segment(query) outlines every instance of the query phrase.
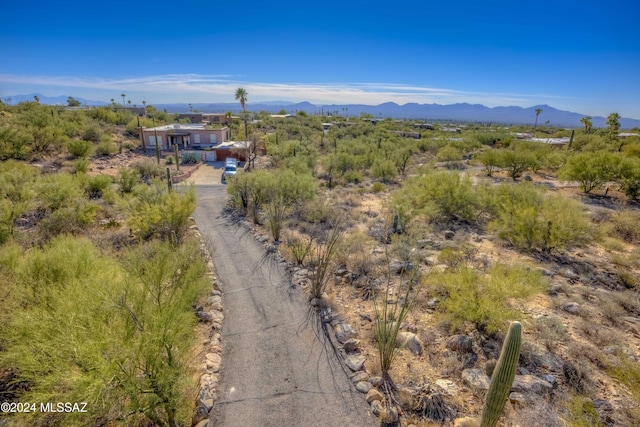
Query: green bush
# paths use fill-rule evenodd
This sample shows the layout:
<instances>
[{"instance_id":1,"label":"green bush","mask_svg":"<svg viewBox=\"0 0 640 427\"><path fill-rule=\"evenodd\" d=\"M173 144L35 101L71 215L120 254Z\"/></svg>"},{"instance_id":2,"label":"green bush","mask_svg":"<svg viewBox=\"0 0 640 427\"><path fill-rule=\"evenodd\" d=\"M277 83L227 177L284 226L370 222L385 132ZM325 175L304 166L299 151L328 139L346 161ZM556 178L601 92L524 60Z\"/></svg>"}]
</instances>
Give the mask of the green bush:
<instances>
[{"instance_id":1,"label":"green bush","mask_svg":"<svg viewBox=\"0 0 640 427\"><path fill-rule=\"evenodd\" d=\"M187 230L189 219L195 209L195 191L192 187L182 192L175 191L166 193L162 192L158 193L153 200L140 200L133 205L128 222L135 235L143 239L147 239L155 235L163 239L176 243L181 242L184 235Z\"/></svg>"},{"instance_id":2,"label":"green bush","mask_svg":"<svg viewBox=\"0 0 640 427\"><path fill-rule=\"evenodd\" d=\"M158 165L155 160L146 159L148 160L143 160L133 163L131 166L134 170L138 172L141 177L146 177L151 178L164 176L164 172L162 168Z\"/></svg>"},{"instance_id":3,"label":"green bush","mask_svg":"<svg viewBox=\"0 0 640 427\"><path fill-rule=\"evenodd\" d=\"M385 186L381 182L377 181L372 184L371 191L374 193L379 193L384 191L385 190Z\"/></svg>"},{"instance_id":4,"label":"green bush","mask_svg":"<svg viewBox=\"0 0 640 427\"><path fill-rule=\"evenodd\" d=\"M503 169L507 171L509 175L514 181L521 177L523 173L530 169L535 167L537 163L537 160L534 154L528 150L519 150L517 151L509 149L504 149L502 150L498 150L499 160L499 166Z\"/></svg>"},{"instance_id":5,"label":"green bush","mask_svg":"<svg viewBox=\"0 0 640 427\"><path fill-rule=\"evenodd\" d=\"M138 182L140 178L139 172L132 168L121 168L118 175L117 182L120 187L120 191L123 193L131 193L134 187Z\"/></svg>"},{"instance_id":6,"label":"green bush","mask_svg":"<svg viewBox=\"0 0 640 427\"><path fill-rule=\"evenodd\" d=\"M493 149L488 149L483 151L474 157L475 160L479 162L484 166L487 176L491 177L496 169L500 167L501 163L501 159L498 151Z\"/></svg>"},{"instance_id":7,"label":"green bush","mask_svg":"<svg viewBox=\"0 0 640 427\"><path fill-rule=\"evenodd\" d=\"M170 155L165 158L165 164L168 165L173 165L175 162L175 157L172 155Z\"/></svg>"},{"instance_id":8,"label":"green bush","mask_svg":"<svg viewBox=\"0 0 640 427\"><path fill-rule=\"evenodd\" d=\"M449 223L455 220L473 221L475 217L475 211L477 203L477 197L469 176L455 171L441 171L433 173L427 173L407 180L404 187L393 195L393 206L398 213L407 216L407 220L417 215L423 215L432 220L445 223Z\"/></svg>"},{"instance_id":9,"label":"green bush","mask_svg":"<svg viewBox=\"0 0 640 427\"><path fill-rule=\"evenodd\" d=\"M374 177L379 179L383 182L387 183L397 176L397 170L395 165L393 161L388 159L376 159L371 168L371 172Z\"/></svg>"},{"instance_id":10,"label":"green bush","mask_svg":"<svg viewBox=\"0 0 640 427\"><path fill-rule=\"evenodd\" d=\"M75 158L83 159L89 156L91 152L92 148L92 143L88 141L82 140L70 140L67 144L67 149L71 155Z\"/></svg>"},{"instance_id":11,"label":"green bush","mask_svg":"<svg viewBox=\"0 0 640 427\"><path fill-rule=\"evenodd\" d=\"M86 191L90 198L98 198L102 197L103 192L111 186L113 182L113 178L108 175L98 175L89 178L85 187L85 191Z\"/></svg>"},{"instance_id":12,"label":"green bush","mask_svg":"<svg viewBox=\"0 0 640 427\"><path fill-rule=\"evenodd\" d=\"M352 183L357 184L361 182L362 182L363 178L362 174L358 171L351 170L351 171L346 172L343 176L344 180L348 183Z\"/></svg>"},{"instance_id":13,"label":"green bush","mask_svg":"<svg viewBox=\"0 0 640 427\"><path fill-rule=\"evenodd\" d=\"M91 124L85 128L83 135L83 139L87 141L95 142L99 142L101 139L103 135L101 130L97 125Z\"/></svg>"},{"instance_id":14,"label":"green bush","mask_svg":"<svg viewBox=\"0 0 640 427\"><path fill-rule=\"evenodd\" d=\"M489 333L504 329L508 321L521 318L522 314L512 306L514 301L527 299L544 291L546 284L540 273L524 265L507 265L496 263L490 267L487 275L465 265L451 271L432 274L426 280L431 290L442 298L439 310L443 319L451 323L452 327L456 328L464 322L470 322L480 329Z\"/></svg>"},{"instance_id":15,"label":"green bush","mask_svg":"<svg viewBox=\"0 0 640 427\"><path fill-rule=\"evenodd\" d=\"M183 152L181 160L181 163L186 165L191 164L196 164L200 162L201 160L201 156L196 153L192 152Z\"/></svg>"},{"instance_id":16,"label":"green bush","mask_svg":"<svg viewBox=\"0 0 640 427\"><path fill-rule=\"evenodd\" d=\"M613 226L613 230L617 236L630 243L640 243L640 227L638 226L640 223L640 213L629 209L626 209L611 215L611 222Z\"/></svg>"},{"instance_id":17,"label":"green bush","mask_svg":"<svg viewBox=\"0 0 640 427\"><path fill-rule=\"evenodd\" d=\"M84 195L83 182L81 177L72 175L68 173L56 173L43 176L38 184L37 188L40 207L46 210L55 210L72 205L76 199L82 199Z\"/></svg>"},{"instance_id":18,"label":"green bush","mask_svg":"<svg viewBox=\"0 0 640 427\"><path fill-rule=\"evenodd\" d=\"M438 152L435 158L435 162L453 162L462 160L462 154L460 150L451 145L448 145L441 148Z\"/></svg>"},{"instance_id":19,"label":"green bush","mask_svg":"<svg viewBox=\"0 0 640 427\"><path fill-rule=\"evenodd\" d=\"M576 201L557 194L544 194L544 191L528 183L505 184L486 190L491 192L488 210L494 214L494 218L489 225L490 229L496 232L499 238L507 241L515 247L528 250L535 249L546 251L565 248L569 245L582 245L592 240L591 225L589 220L580 203Z\"/></svg>"},{"instance_id":20,"label":"green bush","mask_svg":"<svg viewBox=\"0 0 640 427\"><path fill-rule=\"evenodd\" d=\"M103 140L98 143L95 149L96 154L98 155L102 155L106 156L114 154L118 152L118 148L116 144L112 141L110 139L108 140Z\"/></svg>"},{"instance_id":21,"label":"green bush","mask_svg":"<svg viewBox=\"0 0 640 427\"><path fill-rule=\"evenodd\" d=\"M565 164L558 170L558 179L565 181L578 181L582 190L586 193L590 192L601 187L604 183L615 179L620 163L620 156L603 150L598 152L590 152L580 153L570 156Z\"/></svg>"},{"instance_id":22,"label":"green bush","mask_svg":"<svg viewBox=\"0 0 640 427\"><path fill-rule=\"evenodd\" d=\"M94 221L98 210L97 206L81 198L77 198L71 203L52 212L38 223L38 227L45 239L49 239L60 234L77 234L87 229Z\"/></svg>"},{"instance_id":23,"label":"green bush","mask_svg":"<svg viewBox=\"0 0 640 427\"><path fill-rule=\"evenodd\" d=\"M79 159L74 162L74 172L77 174L85 174L89 171L90 161L86 159Z\"/></svg>"},{"instance_id":24,"label":"green bush","mask_svg":"<svg viewBox=\"0 0 640 427\"><path fill-rule=\"evenodd\" d=\"M191 420L193 395L187 391L192 379L188 370L189 353L196 319L193 313L193 305L207 286L204 264L194 243L177 248L156 243L137 247L124 253L120 261L104 255L86 239L60 235L41 248L33 248L10 262L3 254L0 274L11 274L16 283L10 296L11 304L4 304L3 309L16 307L0 326L0 336L3 350L0 354L0 371L10 368L17 373L16 382L30 384L21 392L20 399L35 402L90 402L91 409L86 413L44 413L18 414L10 421L18 425L58 425L73 426L106 424L121 425L187 425Z\"/></svg>"}]
</instances>

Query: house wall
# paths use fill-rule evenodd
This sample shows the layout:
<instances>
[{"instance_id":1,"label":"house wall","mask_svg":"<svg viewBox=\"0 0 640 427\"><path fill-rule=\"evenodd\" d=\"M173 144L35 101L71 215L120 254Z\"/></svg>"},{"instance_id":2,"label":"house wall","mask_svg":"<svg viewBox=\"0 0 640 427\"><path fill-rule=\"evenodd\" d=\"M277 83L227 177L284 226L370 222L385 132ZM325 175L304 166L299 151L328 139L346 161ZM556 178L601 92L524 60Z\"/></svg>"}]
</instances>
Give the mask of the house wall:
<instances>
[{"instance_id":1,"label":"house wall","mask_svg":"<svg viewBox=\"0 0 640 427\"><path fill-rule=\"evenodd\" d=\"M216 143L224 142L228 140L228 128L219 129L209 129L189 130L190 135L183 137L187 143L187 146L212 146L210 136L212 134L216 135ZM143 133L146 149L155 149L155 137L156 131L144 128ZM169 145L168 131L162 130L157 132L158 140L162 150L168 150L172 148ZM179 135L176 139L180 139Z\"/></svg>"}]
</instances>

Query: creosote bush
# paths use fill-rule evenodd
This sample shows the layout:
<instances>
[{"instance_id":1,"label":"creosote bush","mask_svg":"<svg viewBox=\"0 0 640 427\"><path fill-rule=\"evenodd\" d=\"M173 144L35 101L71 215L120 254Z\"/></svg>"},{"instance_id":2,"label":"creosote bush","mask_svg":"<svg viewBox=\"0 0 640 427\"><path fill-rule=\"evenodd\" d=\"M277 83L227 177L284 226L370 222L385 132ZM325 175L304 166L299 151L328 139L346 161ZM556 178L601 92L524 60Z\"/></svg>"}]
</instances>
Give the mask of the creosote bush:
<instances>
[{"instance_id":1,"label":"creosote bush","mask_svg":"<svg viewBox=\"0 0 640 427\"><path fill-rule=\"evenodd\" d=\"M545 290L546 284L540 273L522 265L507 265L496 263L491 266L486 274L465 265L451 271L434 273L426 279L430 292L440 296L443 300L439 307L440 318L450 324L454 329L466 321L473 322L479 329L490 333L495 332L503 328L508 320L522 317L517 309L512 306L512 301L519 300L525 300Z\"/></svg>"}]
</instances>

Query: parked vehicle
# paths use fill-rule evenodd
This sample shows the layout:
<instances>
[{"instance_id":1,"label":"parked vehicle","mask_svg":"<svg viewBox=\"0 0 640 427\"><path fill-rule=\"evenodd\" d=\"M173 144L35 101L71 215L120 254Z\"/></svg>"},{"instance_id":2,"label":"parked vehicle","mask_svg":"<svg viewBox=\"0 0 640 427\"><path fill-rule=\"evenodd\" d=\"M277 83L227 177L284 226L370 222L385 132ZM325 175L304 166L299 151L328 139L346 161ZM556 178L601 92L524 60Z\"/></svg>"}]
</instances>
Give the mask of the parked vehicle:
<instances>
[{"instance_id":1,"label":"parked vehicle","mask_svg":"<svg viewBox=\"0 0 640 427\"><path fill-rule=\"evenodd\" d=\"M227 177L234 176L237 174L238 163L236 158L227 158L225 162L225 165L224 170L222 176L222 182L225 183L227 178Z\"/></svg>"}]
</instances>

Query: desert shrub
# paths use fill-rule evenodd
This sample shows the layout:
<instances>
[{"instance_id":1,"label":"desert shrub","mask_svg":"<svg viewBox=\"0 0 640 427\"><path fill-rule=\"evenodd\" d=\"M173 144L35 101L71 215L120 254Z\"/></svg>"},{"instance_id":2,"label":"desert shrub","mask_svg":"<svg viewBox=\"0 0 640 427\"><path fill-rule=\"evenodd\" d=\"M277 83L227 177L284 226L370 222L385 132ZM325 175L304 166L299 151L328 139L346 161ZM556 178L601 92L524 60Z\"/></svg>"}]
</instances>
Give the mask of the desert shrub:
<instances>
[{"instance_id":1,"label":"desert shrub","mask_svg":"<svg viewBox=\"0 0 640 427\"><path fill-rule=\"evenodd\" d=\"M477 198L470 179L468 175L457 172L442 171L433 173L427 173L407 180L405 186L400 190L394 193L392 204L400 216L401 222L406 223L409 219L418 215L423 215L432 220L447 223L457 220L470 221L474 220Z\"/></svg>"},{"instance_id":2,"label":"desert shrub","mask_svg":"<svg viewBox=\"0 0 640 427\"><path fill-rule=\"evenodd\" d=\"M186 165L191 164L196 164L200 162L201 160L201 156L194 152L183 152L181 160L181 163Z\"/></svg>"},{"instance_id":3,"label":"desert shrub","mask_svg":"<svg viewBox=\"0 0 640 427\"><path fill-rule=\"evenodd\" d=\"M55 424L73 426L106 424L141 425L184 425L190 422L192 394L186 392L191 379L187 367L189 347L184 345L192 340L195 321L192 306L207 285L204 266L195 244L179 248L156 244L135 248L124 255L121 261L105 256L86 239L61 236L53 239L43 247L30 250L14 262L14 280L18 283L10 298L22 307L12 312L8 322L0 324L3 351L0 355L0 369L13 368L17 373L16 381L27 382L30 386L22 391L20 398L38 402L91 402L91 411L82 414L57 413ZM12 420L18 425L52 425L51 414L32 414Z\"/></svg>"},{"instance_id":4,"label":"desert shrub","mask_svg":"<svg viewBox=\"0 0 640 427\"><path fill-rule=\"evenodd\" d=\"M94 124L90 124L84 129L83 138L84 140L92 142L98 142L102 139L101 138L103 135L101 130L98 126Z\"/></svg>"},{"instance_id":5,"label":"desert shrub","mask_svg":"<svg viewBox=\"0 0 640 427\"><path fill-rule=\"evenodd\" d=\"M453 162L462 160L462 155L461 151L452 145L447 145L439 149L437 155L436 153L435 161L440 162Z\"/></svg>"},{"instance_id":6,"label":"desert shrub","mask_svg":"<svg viewBox=\"0 0 640 427\"><path fill-rule=\"evenodd\" d=\"M388 159L376 159L371 168L371 172L374 177L379 179L383 182L390 182L397 174L397 170L395 165L393 161Z\"/></svg>"},{"instance_id":7,"label":"desert shrub","mask_svg":"<svg viewBox=\"0 0 640 427\"><path fill-rule=\"evenodd\" d=\"M385 190L385 186L381 182L377 181L372 184L371 191L374 193L379 193L384 191Z\"/></svg>"},{"instance_id":8,"label":"desert shrub","mask_svg":"<svg viewBox=\"0 0 640 427\"><path fill-rule=\"evenodd\" d=\"M131 151L135 150L138 146L138 141L128 139L122 143L122 147L127 150Z\"/></svg>"},{"instance_id":9,"label":"desert shrub","mask_svg":"<svg viewBox=\"0 0 640 427\"><path fill-rule=\"evenodd\" d=\"M106 156L114 154L118 152L118 148L116 144L110 139L103 139L96 145L95 150L96 154Z\"/></svg>"},{"instance_id":10,"label":"desert shrub","mask_svg":"<svg viewBox=\"0 0 640 427\"><path fill-rule=\"evenodd\" d=\"M564 181L578 181L582 190L586 193L599 188L606 182L615 179L621 158L617 155L604 151L579 153L568 157L567 162L558 170L558 178Z\"/></svg>"},{"instance_id":11,"label":"desert shrub","mask_svg":"<svg viewBox=\"0 0 640 427\"><path fill-rule=\"evenodd\" d=\"M38 184L37 188L40 207L49 210L54 210L71 205L75 199L83 198L84 189L83 188L83 181L80 177L65 173L56 173L43 176Z\"/></svg>"},{"instance_id":12,"label":"desert shrub","mask_svg":"<svg viewBox=\"0 0 640 427\"><path fill-rule=\"evenodd\" d=\"M165 158L165 164L168 165L173 165L175 162L175 157L172 155L170 155Z\"/></svg>"},{"instance_id":13,"label":"desert shrub","mask_svg":"<svg viewBox=\"0 0 640 427\"><path fill-rule=\"evenodd\" d=\"M580 245L588 242L592 239L590 222L579 202L554 194L544 194L543 190L535 187L528 182L518 184L504 184L490 189L491 194L488 210L494 212L494 218L489 225L492 230L496 232L499 237L516 247L529 250L537 248L544 251L563 248L569 245Z\"/></svg>"},{"instance_id":14,"label":"desert shrub","mask_svg":"<svg viewBox=\"0 0 640 427\"><path fill-rule=\"evenodd\" d=\"M616 179L626 196L632 199L637 199L640 194L640 159L636 158L622 158L620 161L616 175Z\"/></svg>"},{"instance_id":15,"label":"desert shrub","mask_svg":"<svg viewBox=\"0 0 640 427\"><path fill-rule=\"evenodd\" d=\"M607 373L612 377L616 379L626 386L633 396L636 401L640 401L640 363L631 359L621 351L614 360L609 362L606 368Z\"/></svg>"},{"instance_id":16,"label":"desert shrub","mask_svg":"<svg viewBox=\"0 0 640 427\"><path fill-rule=\"evenodd\" d=\"M89 178L86 184L85 189L90 198L100 198L105 190L110 187L113 182L113 178L108 175L98 175Z\"/></svg>"},{"instance_id":17,"label":"desert shrub","mask_svg":"<svg viewBox=\"0 0 640 427\"><path fill-rule=\"evenodd\" d=\"M79 174L85 174L89 171L90 161L86 159L77 159L73 164L74 173Z\"/></svg>"},{"instance_id":18,"label":"desert shrub","mask_svg":"<svg viewBox=\"0 0 640 427\"><path fill-rule=\"evenodd\" d=\"M522 265L507 265L496 263L490 267L487 274L479 272L468 266L462 266L455 270L431 274L425 281L434 294L438 294L443 300L439 307L441 319L449 323L454 328L467 321L472 322L480 329L491 333L503 329L509 320L521 318L522 314L512 306L512 301L525 300L534 295L544 291L546 284L540 273Z\"/></svg>"},{"instance_id":19,"label":"desert shrub","mask_svg":"<svg viewBox=\"0 0 640 427\"><path fill-rule=\"evenodd\" d=\"M138 172L140 176L145 177L151 178L156 177L160 177L164 175L163 169L158 165L156 161L148 159L146 160L142 160L134 163L130 166Z\"/></svg>"},{"instance_id":20,"label":"desert shrub","mask_svg":"<svg viewBox=\"0 0 640 427\"><path fill-rule=\"evenodd\" d=\"M32 207L35 194L34 193L35 186L38 175L35 168L12 160L0 162L0 244L4 243L12 234L15 220L26 211Z\"/></svg>"},{"instance_id":21,"label":"desert shrub","mask_svg":"<svg viewBox=\"0 0 640 427\"><path fill-rule=\"evenodd\" d=\"M92 143L88 141L82 140L69 140L66 145L69 152L74 158L78 158L83 159L89 156L91 152L92 148Z\"/></svg>"},{"instance_id":22,"label":"desert shrub","mask_svg":"<svg viewBox=\"0 0 640 427\"><path fill-rule=\"evenodd\" d=\"M137 170L130 168L121 168L117 178L117 182L120 187L120 191L123 193L131 193L134 187L138 182L140 178L139 172Z\"/></svg>"},{"instance_id":23,"label":"desert shrub","mask_svg":"<svg viewBox=\"0 0 640 427\"><path fill-rule=\"evenodd\" d=\"M519 150L504 149L498 150L499 162L499 166L503 169L508 172L509 175L514 181L521 177L526 170L533 168L537 164L537 160L533 152L526 150Z\"/></svg>"},{"instance_id":24,"label":"desert shrub","mask_svg":"<svg viewBox=\"0 0 640 427\"><path fill-rule=\"evenodd\" d=\"M602 422L593 404L593 401L589 398L575 393L570 395L567 404L567 409L569 413L569 422L572 427L602 427L606 426Z\"/></svg>"},{"instance_id":25,"label":"desert shrub","mask_svg":"<svg viewBox=\"0 0 640 427\"><path fill-rule=\"evenodd\" d=\"M493 176L493 172L501 165L500 160L499 151L492 149L487 149L478 154L473 159L480 163L484 166L486 174L490 177Z\"/></svg>"},{"instance_id":26,"label":"desert shrub","mask_svg":"<svg viewBox=\"0 0 640 427\"><path fill-rule=\"evenodd\" d=\"M362 174L358 171L350 170L352 171L347 171L343 176L345 182L350 183L358 184L358 183L362 182L363 178Z\"/></svg>"},{"instance_id":27,"label":"desert shrub","mask_svg":"<svg viewBox=\"0 0 640 427\"><path fill-rule=\"evenodd\" d=\"M626 209L613 214L610 218L612 225L612 230L617 236L630 243L636 243L640 242L640 227L637 226L640 224L640 213L629 209Z\"/></svg>"},{"instance_id":28,"label":"desert shrub","mask_svg":"<svg viewBox=\"0 0 640 427\"><path fill-rule=\"evenodd\" d=\"M309 254L311 247L312 242L309 238L292 236L285 239L285 247L290 254L294 260L296 264L300 265L304 265L305 260Z\"/></svg>"},{"instance_id":29,"label":"desert shrub","mask_svg":"<svg viewBox=\"0 0 640 427\"><path fill-rule=\"evenodd\" d=\"M140 200L132 206L128 222L135 235L144 240L156 235L163 239L176 243L181 242L187 228L189 219L195 208L195 191L192 187L182 192L168 192L158 191L153 199Z\"/></svg>"},{"instance_id":30,"label":"desert shrub","mask_svg":"<svg viewBox=\"0 0 640 427\"><path fill-rule=\"evenodd\" d=\"M55 210L41 220L38 224L38 228L46 240L61 234L77 234L87 229L94 221L98 210L97 206L81 198L77 198L66 205Z\"/></svg>"}]
</instances>

